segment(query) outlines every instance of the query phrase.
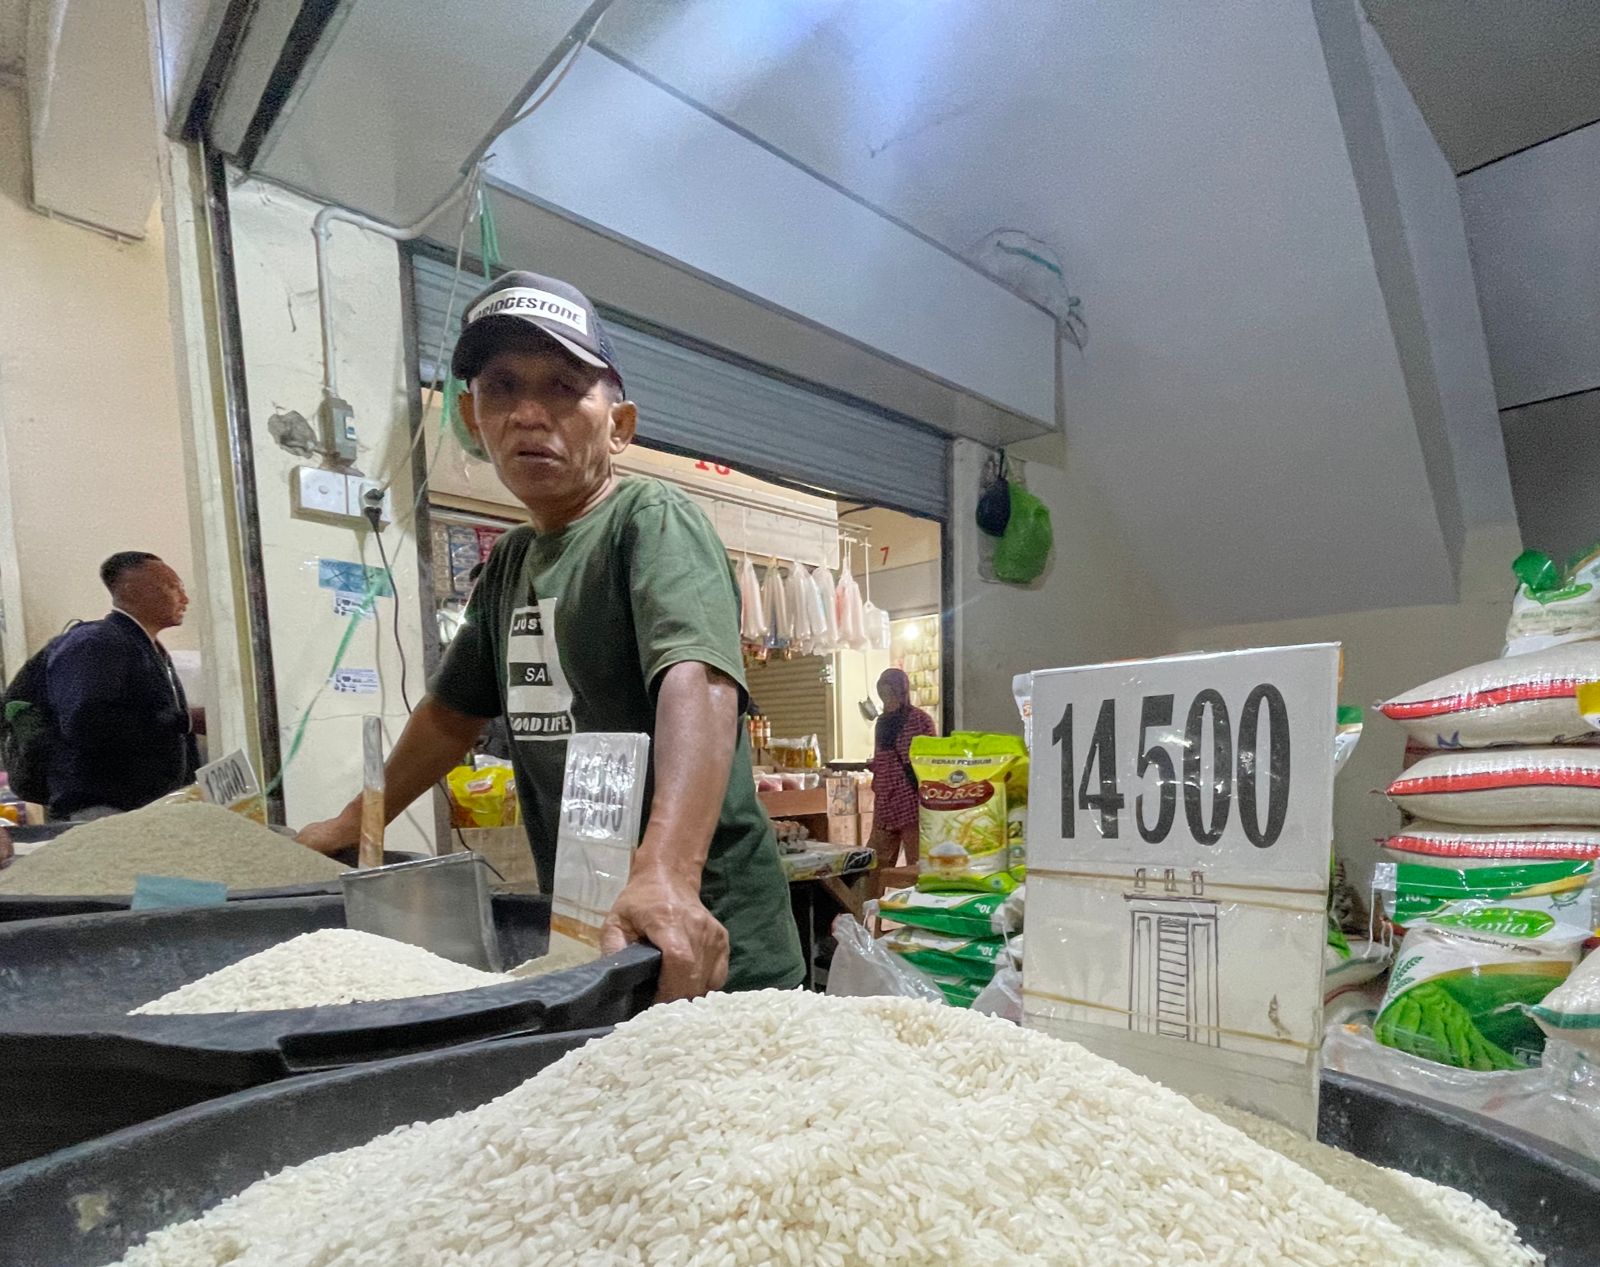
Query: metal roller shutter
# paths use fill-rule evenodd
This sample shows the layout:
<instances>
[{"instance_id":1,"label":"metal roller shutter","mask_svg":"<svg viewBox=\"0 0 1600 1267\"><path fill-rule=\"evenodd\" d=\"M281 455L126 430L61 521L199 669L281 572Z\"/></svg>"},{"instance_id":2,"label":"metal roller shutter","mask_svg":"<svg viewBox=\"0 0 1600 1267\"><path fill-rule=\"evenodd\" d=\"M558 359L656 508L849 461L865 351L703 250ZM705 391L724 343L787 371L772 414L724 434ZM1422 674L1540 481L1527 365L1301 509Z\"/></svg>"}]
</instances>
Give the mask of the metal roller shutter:
<instances>
[{"instance_id":1,"label":"metal roller shutter","mask_svg":"<svg viewBox=\"0 0 1600 1267\"><path fill-rule=\"evenodd\" d=\"M910 420L859 403L843 400L639 328L624 316L601 306L631 398L640 403L640 438L648 444L722 462L756 474L802 484L832 494L947 520L949 438ZM444 360L447 365L461 307L482 286L478 277L464 273L456 287L454 310L447 322L445 307L452 286L450 265L414 252L417 352L422 382L434 381L442 331L449 330Z\"/></svg>"}]
</instances>

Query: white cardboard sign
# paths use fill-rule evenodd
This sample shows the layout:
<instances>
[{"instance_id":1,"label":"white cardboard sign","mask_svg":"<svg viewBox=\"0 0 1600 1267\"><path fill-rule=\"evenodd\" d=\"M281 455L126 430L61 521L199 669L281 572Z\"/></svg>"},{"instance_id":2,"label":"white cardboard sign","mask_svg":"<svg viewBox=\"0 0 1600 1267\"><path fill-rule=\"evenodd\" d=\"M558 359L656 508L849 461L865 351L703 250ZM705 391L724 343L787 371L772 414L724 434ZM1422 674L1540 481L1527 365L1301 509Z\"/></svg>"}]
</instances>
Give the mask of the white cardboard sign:
<instances>
[{"instance_id":1,"label":"white cardboard sign","mask_svg":"<svg viewBox=\"0 0 1600 1267\"><path fill-rule=\"evenodd\" d=\"M1262 1112L1314 1135L1320 1058L1323 955L1332 828L1333 748L1339 674L1339 647L1320 644L1035 672L1033 680L1028 868L1028 950L1024 977L1026 1023L1072 1040L1181 1091L1210 1095Z\"/></svg>"}]
</instances>

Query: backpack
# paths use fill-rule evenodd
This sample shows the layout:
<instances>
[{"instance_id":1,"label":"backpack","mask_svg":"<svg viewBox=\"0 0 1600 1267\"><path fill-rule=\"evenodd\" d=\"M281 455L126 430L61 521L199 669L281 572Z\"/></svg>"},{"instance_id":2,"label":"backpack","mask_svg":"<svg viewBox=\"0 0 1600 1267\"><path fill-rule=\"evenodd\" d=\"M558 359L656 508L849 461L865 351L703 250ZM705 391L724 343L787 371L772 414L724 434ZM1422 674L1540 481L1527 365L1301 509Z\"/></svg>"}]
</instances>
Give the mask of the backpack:
<instances>
[{"instance_id":1,"label":"backpack","mask_svg":"<svg viewBox=\"0 0 1600 1267\"><path fill-rule=\"evenodd\" d=\"M27 660L19 669L0 695L0 769L4 769L12 792L26 801L47 805L49 799L48 776L51 754L59 731L48 702L46 675L49 655L65 635L63 631Z\"/></svg>"}]
</instances>

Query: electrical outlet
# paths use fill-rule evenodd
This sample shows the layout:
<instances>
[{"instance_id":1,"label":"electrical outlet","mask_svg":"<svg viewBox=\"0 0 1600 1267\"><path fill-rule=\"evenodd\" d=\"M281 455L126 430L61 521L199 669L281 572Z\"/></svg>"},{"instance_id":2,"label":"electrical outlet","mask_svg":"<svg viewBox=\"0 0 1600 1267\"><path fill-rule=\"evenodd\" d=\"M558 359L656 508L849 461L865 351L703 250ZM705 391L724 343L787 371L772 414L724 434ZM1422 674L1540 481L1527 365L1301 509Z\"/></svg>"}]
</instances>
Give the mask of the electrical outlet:
<instances>
[{"instance_id":1,"label":"electrical outlet","mask_svg":"<svg viewBox=\"0 0 1600 1267\"><path fill-rule=\"evenodd\" d=\"M317 467L299 466L292 471L291 485L293 496L293 512L298 515L311 515L343 518L348 515L348 497L346 477L342 473Z\"/></svg>"},{"instance_id":2,"label":"electrical outlet","mask_svg":"<svg viewBox=\"0 0 1600 1267\"><path fill-rule=\"evenodd\" d=\"M347 475L346 479L347 501L347 513L352 516L363 517L365 510L365 495L370 490L376 491L382 487L382 482L358 475ZM393 521L391 495L385 490L383 497L380 523L386 524Z\"/></svg>"}]
</instances>

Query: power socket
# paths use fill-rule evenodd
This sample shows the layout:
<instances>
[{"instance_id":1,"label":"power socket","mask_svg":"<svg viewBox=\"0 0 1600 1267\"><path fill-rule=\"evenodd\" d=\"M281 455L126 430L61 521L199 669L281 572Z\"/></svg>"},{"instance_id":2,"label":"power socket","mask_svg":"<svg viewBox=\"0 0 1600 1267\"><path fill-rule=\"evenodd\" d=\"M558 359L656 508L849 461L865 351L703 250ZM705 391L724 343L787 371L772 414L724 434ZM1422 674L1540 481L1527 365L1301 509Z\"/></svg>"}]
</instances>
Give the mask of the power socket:
<instances>
[{"instance_id":1,"label":"power socket","mask_svg":"<svg viewBox=\"0 0 1600 1267\"><path fill-rule=\"evenodd\" d=\"M346 482L346 513L351 516L360 518L364 517L366 506L366 496L369 492L376 493L382 489L383 482L357 475L345 476ZM393 518L391 494L384 490L380 518L380 524L389 524Z\"/></svg>"},{"instance_id":2,"label":"power socket","mask_svg":"<svg viewBox=\"0 0 1600 1267\"><path fill-rule=\"evenodd\" d=\"M349 514L349 495L346 476L342 473L318 467L298 466L291 473L292 508L295 515L346 519Z\"/></svg>"}]
</instances>

